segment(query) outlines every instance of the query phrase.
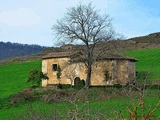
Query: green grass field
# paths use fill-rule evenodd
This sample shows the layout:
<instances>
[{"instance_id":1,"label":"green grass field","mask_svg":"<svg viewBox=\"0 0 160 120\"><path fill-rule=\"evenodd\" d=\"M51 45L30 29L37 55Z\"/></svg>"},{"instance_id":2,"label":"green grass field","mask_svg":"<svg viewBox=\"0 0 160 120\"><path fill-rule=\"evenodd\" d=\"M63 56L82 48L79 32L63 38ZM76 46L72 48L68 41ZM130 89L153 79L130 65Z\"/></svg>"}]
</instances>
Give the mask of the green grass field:
<instances>
[{"instance_id":1,"label":"green grass field","mask_svg":"<svg viewBox=\"0 0 160 120\"><path fill-rule=\"evenodd\" d=\"M0 87L0 98L7 97L13 94L14 94L28 86L30 85L26 83L29 71L35 69L41 69L41 61L39 60L36 61L24 62L12 63L5 65L0 65L0 84L1 82Z\"/></svg>"},{"instance_id":2,"label":"green grass field","mask_svg":"<svg viewBox=\"0 0 160 120\"><path fill-rule=\"evenodd\" d=\"M107 116L110 118L116 118L114 117L118 114L114 113L117 112L121 111L122 115L124 118L128 118L129 117L129 113L126 108L126 107L131 105L132 111L133 109L133 103L137 103L137 100L135 99L121 98L119 98L109 100L101 101L95 101L89 102L91 101L78 102L71 104L73 103L67 102L61 102L45 103L42 101L35 101L26 103L11 107L12 108L0 110L0 120L10 120L14 118L14 120L18 120L17 119L23 120L24 116L28 117L28 113L30 116L34 116L41 115L41 118L46 119L50 118L47 116L58 116L58 119L56 120L60 120L65 118L69 116L73 116L73 115L77 114L80 116L84 114L88 114L94 116L104 115L104 117L102 120L106 118ZM147 96L145 103L145 111L148 111L149 107L152 106L152 110L154 109L157 104L159 100L157 97L152 97L152 100L150 97L152 96ZM154 115L159 116L160 108L154 112ZM141 109L138 109L138 113L140 116L141 112ZM151 92L155 92L157 91L153 91ZM20 119L20 115L22 118ZM89 119L84 119L87 120Z\"/></svg>"},{"instance_id":3,"label":"green grass field","mask_svg":"<svg viewBox=\"0 0 160 120\"><path fill-rule=\"evenodd\" d=\"M141 72L151 72L151 75L149 76L150 80L160 80L160 48L155 48L153 49L136 50L128 51L123 52L124 54L135 58L139 60L138 61L136 64L136 71Z\"/></svg>"},{"instance_id":4,"label":"green grass field","mask_svg":"<svg viewBox=\"0 0 160 120\"><path fill-rule=\"evenodd\" d=\"M29 71L35 69L41 69L41 63L40 59L35 61L21 62L17 62L11 63L4 65L0 65L0 98L6 99L10 96L20 91L29 86L31 85L27 83L26 84L27 76ZM159 80L160 78L160 61L159 63L160 57L160 47L155 49L138 50L132 51L127 51L123 53L127 55L138 59L138 61L136 64L136 68L138 72L144 71L149 72L147 71L152 71L151 81L152 80ZM31 103L25 103L10 107L11 108L5 108L0 110L0 120L8 120L13 116L20 114L25 114L26 109L25 108L25 107L30 105L31 104L34 106L38 105L41 106L43 105L44 111L52 110L52 113L55 109L63 110L61 109L65 108L61 102L52 103L54 104L45 103L41 101L35 101ZM97 101L91 102L88 104L92 110L95 111L98 109L105 114L105 112L109 112L113 107L117 110L124 110L123 113L125 115L129 115L126 111L126 105L127 101L131 103L131 99L126 99L118 98L120 99L116 99L108 101L100 101L102 102ZM153 96L151 100L149 96L147 99L147 105L148 105L152 104L154 107L159 100L158 96ZM65 104L69 109L70 111L73 107L68 103L65 103ZM154 113L157 115L159 114L160 110L159 110ZM82 106L83 103L77 103L78 106ZM85 106L84 109L87 109L87 106ZM121 107L119 107L119 102L121 105ZM53 106L56 106L54 110ZM40 108L34 108L37 110ZM153 91L154 93L158 91Z\"/></svg>"}]
</instances>

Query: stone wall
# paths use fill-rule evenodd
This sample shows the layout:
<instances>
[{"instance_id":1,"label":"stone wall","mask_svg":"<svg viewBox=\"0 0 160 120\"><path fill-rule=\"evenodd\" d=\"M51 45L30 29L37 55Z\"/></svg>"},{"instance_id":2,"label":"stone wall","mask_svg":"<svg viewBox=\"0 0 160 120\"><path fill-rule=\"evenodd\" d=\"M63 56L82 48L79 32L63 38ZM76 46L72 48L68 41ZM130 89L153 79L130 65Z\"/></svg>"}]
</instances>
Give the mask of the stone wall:
<instances>
[{"instance_id":1,"label":"stone wall","mask_svg":"<svg viewBox=\"0 0 160 120\"><path fill-rule=\"evenodd\" d=\"M135 79L135 63L127 60L104 60L106 61L101 61L95 62L92 66L92 70L91 81L90 85L94 86L105 85L111 85L119 83L120 84L124 85L130 81L136 80ZM42 72L47 74L49 78L49 80L42 80L42 86L46 86L48 84L70 84L74 85L74 80L77 76L78 77L82 80L82 79L85 80L87 75L87 70L85 65L83 64L85 63L69 63L69 58L54 58L50 59L44 59L42 62ZM62 72L61 79L57 79L57 71L53 71L52 69L52 65L55 64L60 65ZM108 71L109 77L108 82L105 78L105 72Z\"/></svg>"},{"instance_id":2,"label":"stone wall","mask_svg":"<svg viewBox=\"0 0 160 120\"><path fill-rule=\"evenodd\" d=\"M136 79L136 67L134 62L128 61L128 75L129 83L131 83L135 81Z\"/></svg>"},{"instance_id":3,"label":"stone wall","mask_svg":"<svg viewBox=\"0 0 160 120\"><path fill-rule=\"evenodd\" d=\"M61 79L57 79L57 71L55 70L53 70L53 64L59 65L61 67L62 71L62 75L64 75L64 71L63 70L68 63L69 65L69 58L53 58L55 59L51 58L53 59L46 59L42 60L42 72L48 74L46 75L50 78L46 81L47 80L42 80L42 86L46 86L48 84L60 84L58 83L65 84L67 83L71 80L66 79L66 77L62 76L61 75Z\"/></svg>"},{"instance_id":4,"label":"stone wall","mask_svg":"<svg viewBox=\"0 0 160 120\"><path fill-rule=\"evenodd\" d=\"M47 74L47 67L48 65L47 64L48 60L42 60L42 70L43 74ZM48 80L46 80L42 79L42 86L46 86L48 82Z\"/></svg>"}]
</instances>

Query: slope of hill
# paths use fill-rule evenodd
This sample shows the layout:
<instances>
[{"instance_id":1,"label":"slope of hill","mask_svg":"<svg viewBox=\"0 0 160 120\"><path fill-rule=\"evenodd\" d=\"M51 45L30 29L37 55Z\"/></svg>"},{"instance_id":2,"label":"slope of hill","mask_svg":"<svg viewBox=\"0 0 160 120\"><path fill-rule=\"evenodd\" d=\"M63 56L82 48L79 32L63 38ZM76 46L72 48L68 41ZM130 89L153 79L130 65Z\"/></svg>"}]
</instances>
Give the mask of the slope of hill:
<instances>
[{"instance_id":1,"label":"slope of hill","mask_svg":"<svg viewBox=\"0 0 160 120\"><path fill-rule=\"evenodd\" d=\"M33 69L41 69L41 60L33 60L35 61L21 62L15 62L4 65L0 65L0 89L1 93L0 97L5 97L15 93L23 89L28 86L26 82L27 78L28 72ZM160 58L159 56L160 52L160 48L157 48L153 49L148 49L142 50L128 51L124 53L130 56L136 58L139 60L136 64L136 68L138 72L144 71L146 72L150 72L152 73L150 77L152 82L153 81L156 80L160 80L160 70L159 68L160 64L159 60Z\"/></svg>"},{"instance_id":2,"label":"slope of hill","mask_svg":"<svg viewBox=\"0 0 160 120\"><path fill-rule=\"evenodd\" d=\"M136 64L136 68L137 72L142 73L142 72L146 74L147 74L148 80L154 80L154 81L156 80L160 82L160 61L159 63L160 57L160 48L153 48L155 49L151 49L137 50L125 51L124 54L138 59L138 62Z\"/></svg>"},{"instance_id":3,"label":"slope of hill","mask_svg":"<svg viewBox=\"0 0 160 120\"><path fill-rule=\"evenodd\" d=\"M23 62L17 62L11 63L4 65L0 65L0 84L1 82L0 87L0 98L6 97L16 93L21 90L28 86L29 84L26 83L29 71L34 70L32 69L37 69L41 70L41 61L39 60L35 60L37 61Z\"/></svg>"},{"instance_id":4,"label":"slope of hill","mask_svg":"<svg viewBox=\"0 0 160 120\"><path fill-rule=\"evenodd\" d=\"M130 40L135 41L137 43L151 43L160 44L160 32L156 32L158 33L153 33L145 36L137 37L129 39Z\"/></svg>"},{"instance_id":5,"label":"slope of hill","mask_svg":"<svg viewBox=\"0 0 160 120\"><path fill-rule=\"evenodd\" d=\"M154 33L144 36L132 38L124 41L122 41L122 43L120 47L124 49L125 50L136 50L145 49L152 48L156 48L160 47L160 32L156 33Z\"/></svg>"},{"instance_id":6,"label":"slope of hill","mask_svg":"<svg viewBox=\"0 0 160 120\"><path fill-rule=\"evenodd\" d=\"M0 65L5 64L11 63L14 62L21 62L28 61L37 60L41 60L42 56L43 56L51 52L56 52L64 50L60 48L49 47L47 48L42 48L44 49L36 54L21 56L7 58L3 60L0 60Z\"/></svg>"},{"instance_id":7,"label":"slope of hill","mask_svg":"<svg viewBox=\"0 0 160 120\"><path fill-rule=\"evenodd\" d=\"M60 48L52 47L42 47L37 45L33 45L21 44L6 42L8 43L0 42L0 63L3 62L15 60L16 61L22 60L23 61L31 59L40 59L42 56L47 54L51 52L63 51L65 50L66 52L66 47L68 46L61 46ZM102 43L103 47L106 46L107 49L113 51L118 51L135 50L145 49L152 48L156 48L160 47L160 32L156 33L153 33L146 36L137 37L126 40L111 41L106 43ZM83 45L73 45L73 49L80 49L84 47ZM4 61L1 60L5 59L7 59L5 58L11 58ZM101 44L97 47L101 48ZM24 57L21 57L22 56Z\"/></svg>"},{"instance_id":8,"label":"slope of hill","mask_svg":"<svg viewBox=\"0 0 160 120\"><path fill-rule=\"evenodd\" d=\"M23 56L27 55L36 54L42 51L45 47L43 47L36 45L32 45L22 44L14 43L6 42L8 43L2 42L0 42L0 60L12 57L19 56Z\"/></svg>"}]
</instances>

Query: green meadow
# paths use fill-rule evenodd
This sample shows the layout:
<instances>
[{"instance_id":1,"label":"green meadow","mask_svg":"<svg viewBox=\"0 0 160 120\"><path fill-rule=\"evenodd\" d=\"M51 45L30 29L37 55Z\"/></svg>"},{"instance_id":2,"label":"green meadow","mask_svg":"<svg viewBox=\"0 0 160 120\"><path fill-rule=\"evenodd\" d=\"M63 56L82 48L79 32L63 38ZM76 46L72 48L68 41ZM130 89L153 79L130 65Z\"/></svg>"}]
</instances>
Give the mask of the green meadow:
<instances>
[{"instance_id":1,"label":"green meadow","mask_svg":"<svg viewBox=\"0 0 160 120\"><path fill-rule=\"evenodd\" d=\"M18 92L19 91L27 87L28 86L30 85L26 83L29 71L35 69L41 69L41 61L39 60L37 60L35 61L21 62L17 62L11 63L4 65L0 65L0 95L1 99L3 97L7 97Z\"/></svg>"},{"instance_id":2,"label":"green meadow","mask_svg":"<svg viewBox=\"0 0 160 120\"><path fill-rule=\"evenodd\" d=\"M6 107L2 108L1 109L1 105L5 104L9 97L29 86L31 86L31 84L26 83L28 74L29 71L35 69L41 69L41 60L33 60L35 61L19 62L15 62L3 65L0 65L0 103L0 120L10 120L10 119L19 115L24 115L25 117L28 108L34 106L34 109L38 111L42 111L45 113L47 112L53 114L61 114L62 118L66 115L66 111L76 110L75 106L78 106L79 109L78 109L80 113L89 112L93 114L97 114L97 109L100 113L105 114L109 114L112 118L115 110L120 111L122 111L123 116L128 116L128 111L127 113L126 106L131 102L137 103L137 99L127 98L118 98L116 97L110 100L100 101L90 101L89 99L87 103L81 102L77 102L76 104L72 104L67 102L62 102L46 103L40 100L35 100L35 101L18 104L12 106L4 105ZM157 49L149 49L139 50L129 51L125 51L124 54L135 58L139 60L136 64L136 70L139 72L151 72L152 73L150 77L151 80L160 80L160 48L155 48ZM146 98L146 106L152 105L153 109L155 107L159 100L159 90L151 90L149 94ZM160 109L156 109L158 110L153 114L158 115L159 115L160 111ZM92 93L94 96L94 90L95 89L91 88ZM86 110L88 111L83 111Z\"/></svg>"},{"instance_id":3,"label":"green meadow","mask_svg":"<svg viewBox=\"0 0 160 120\"><path fill-rule=\"evenodd\" d=\"M148 77L150 77L147 79L154 80L160 80L160 48L155 48L153 49L136 50L128 51L123 52L124 54L129 56L138 59L138 62L136 62L136 71L139 72L144 72L149 73Z\"/></svg>"}]
</instances>

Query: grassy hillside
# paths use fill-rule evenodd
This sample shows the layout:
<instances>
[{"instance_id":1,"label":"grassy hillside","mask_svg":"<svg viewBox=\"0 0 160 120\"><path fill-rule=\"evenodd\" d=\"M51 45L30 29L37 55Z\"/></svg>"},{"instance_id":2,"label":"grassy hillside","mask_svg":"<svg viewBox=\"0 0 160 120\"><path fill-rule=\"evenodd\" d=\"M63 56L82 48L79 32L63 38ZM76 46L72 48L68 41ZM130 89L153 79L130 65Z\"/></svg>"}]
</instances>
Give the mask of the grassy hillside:
<instances>
[{"instance_id":1,"label":"grassy hillside","mask_svg":"<svg viewBox=\"0 0 160 120\"><path fill-rule=\"evenodd\" d=\"M5 65L0 65L0 94L1 92L0 97L3 98L1 97L6 97L19 91L23 89L29 85L29 84L26 83L27 77L29 71L36 68L37 69L41 69L41 61L39 60L35 61L25 62L14 63L12 63Z\"/></svg>"},{"instance_id":2,"label":"grassy hillside","mask_svg":"<svg viewBox=\"0 0 160 120\"><path fill-rule=\"evenodd\" d=\"M26 83L27 76L29 71L36 68L39 69L41 69L41 60L36 60L36 61L12 63L4 65L0 65L0 89L1 93L0 97L6 97L19 91L23 89L28 86L30 85ZM159 80L160 78L160 61L159 63L160 57L160 48L155 48L157 49L147 49L143 50L127 51L123 53L125 54L136 58L139 60L136 64L136 70L139 72L143 71L147 72L150 71L152 72L151 79L154 80Z\"/></svg>"},{"instance_id":3,"label":"grassy hillside","mask_svg":"<svg viewBox=\"0 0 160 120\"><path fill-rule=\"evenodd\" d=\"M151 74L150 79L153 80L160 80L160 48L153 48L155 49L150 49L138 50L126 51L123 53L127 55L138 59L138 62L136 64L136 70L139 72L151 72Z\"/></svg>"},{"instance_id":4,"label":"grassy hillside","mask_svg":"<svg viewBox=\"0 0 160 120\"><path fill-rule=\"evenodd\" d=\"M41 60L35 60L35 61L12 63L4 65L0 65L0 98L5 98L13 94L14 94L28 86L30 85L26 83L27 76L29 71L33 69L41 69ZM50 112L49 115L54 115L58 113L61 115L59 116L67 115L67 111L75 111L74 104L71 105L70 103L62 102L44 103L44 102L39 100L39 101L28 102L16 105L9 108L5 108L0 110L0 119L3 120L11 119L14 116L23 115L27 114L28 106L32 105L35 110L39 112L39 109L45 113ZM108 100L102 101L89 101L87 104L85 101L76 103L81 109L79 110L85 110L90 109L91 113L92 111L95 116L95 113L98 114L97 111L104 114L109 114L112 118L115 111L116 110L122 110L122 114L127 117L128 113L126 110L126 106L132 103L133 102L137 102L137 97L136 100L134 95L129 98L119 97L123 95L116 96L113 95L111 91L110 91L114 98ZM137 71L148 71L151 69L153 73L152 77L152 81L154 79L158 79L160 76L156 73L160 73L160 61L159 63L160 55L160 48L155 48L157 49L147 49L145 50L127 51L123 53L136 58L140 61L136 62ZM159 94L158 90L152 90L150 94L148 93L147 92L146 101L146 106L148 106L152 104L153 109L159 101L159 97L157 97ZM94 89L90 89L90 94L95 95L95 89L93 88ZM159 109L157 109L157 110L154 114L158 116L159 114ZM80 113L85 112L87 111L80 111ZM30 111L34 114L35 111ZM106 93L107 95L109 91L107 91ZM99 97L97 94L97 98ZM99 94L99 89L98 92ZM128 89L127 92L128 94ZM119 91L114 91L117 92Z\"/></svg>"}]
</instances>

